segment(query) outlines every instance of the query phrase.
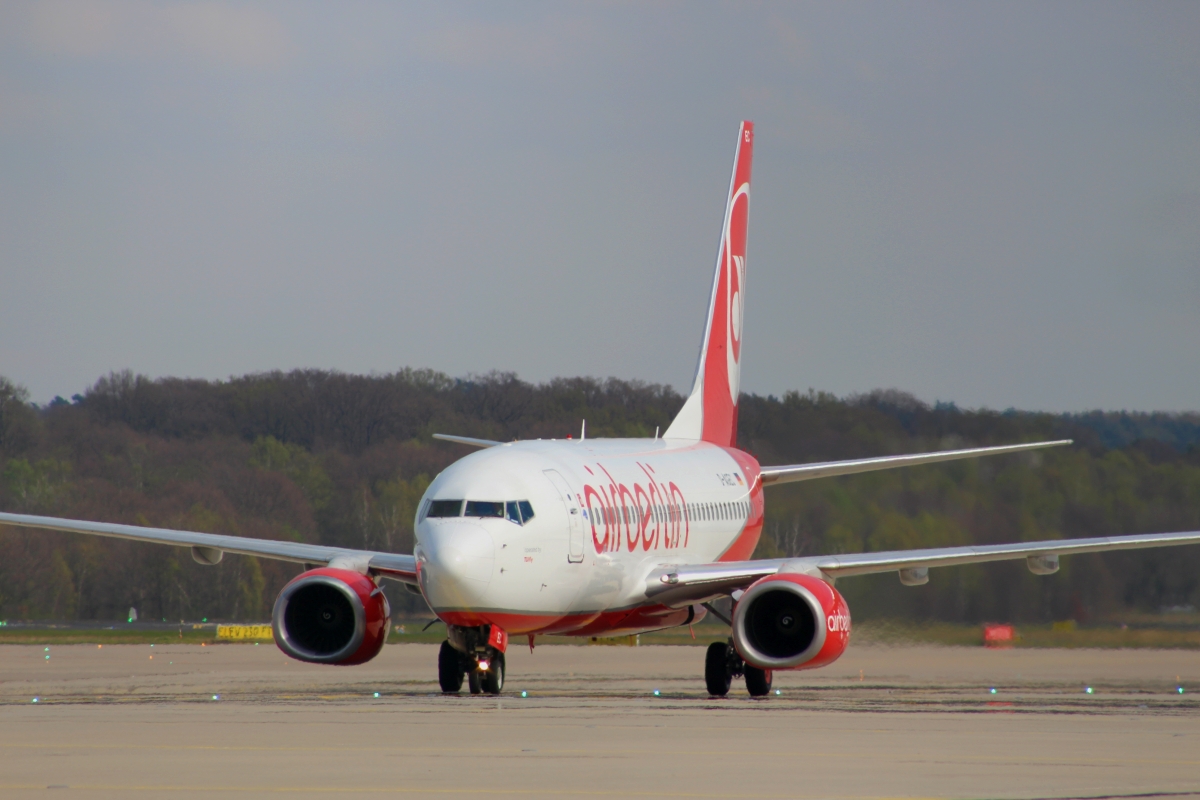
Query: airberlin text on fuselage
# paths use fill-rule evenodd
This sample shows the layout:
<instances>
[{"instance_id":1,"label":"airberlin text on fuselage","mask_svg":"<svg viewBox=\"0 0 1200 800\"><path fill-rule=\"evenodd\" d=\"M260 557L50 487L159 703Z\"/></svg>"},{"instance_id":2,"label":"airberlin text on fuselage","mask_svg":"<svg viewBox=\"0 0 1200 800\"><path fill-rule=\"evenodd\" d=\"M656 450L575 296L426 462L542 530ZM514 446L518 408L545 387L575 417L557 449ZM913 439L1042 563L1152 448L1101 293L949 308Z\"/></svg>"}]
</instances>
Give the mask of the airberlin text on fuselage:
<instances>
[{"instance_id":1,"label":"airberlin text on fuselage","mask_svg":"<svg viewBox=\"0 0 1200 800\"><path fill-rule=\"evenodd\" d=\"M586 466L584 470L599 481L597 485L585 484L580 502L587 512L586 517L590 523L594 548L596 553L643 550L668 549L688 546L690 521L683 492L674 482L661 480L648 463L635 462L644 477L644 483L636 480L629 485L614 478L604 466L596 463L597 472Z\"/></svg>"}]
</instances>

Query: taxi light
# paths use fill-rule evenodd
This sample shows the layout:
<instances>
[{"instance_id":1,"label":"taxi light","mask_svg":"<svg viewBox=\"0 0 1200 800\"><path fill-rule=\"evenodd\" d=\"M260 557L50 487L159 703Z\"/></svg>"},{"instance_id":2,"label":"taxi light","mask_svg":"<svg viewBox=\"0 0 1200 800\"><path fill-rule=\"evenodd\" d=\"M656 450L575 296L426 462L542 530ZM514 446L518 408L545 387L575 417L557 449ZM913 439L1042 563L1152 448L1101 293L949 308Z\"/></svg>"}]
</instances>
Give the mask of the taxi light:
<instances>
[{"instance_id":1,"label":"taxi light","mask_svg":"<svg viewBox=\"0 0 1200 800\"><path fill-rule=\"evenodd\" d=\"M479 671L487 671L490 665L488 660L482 658L478 663Z\"/></svg>"}]
</instances>

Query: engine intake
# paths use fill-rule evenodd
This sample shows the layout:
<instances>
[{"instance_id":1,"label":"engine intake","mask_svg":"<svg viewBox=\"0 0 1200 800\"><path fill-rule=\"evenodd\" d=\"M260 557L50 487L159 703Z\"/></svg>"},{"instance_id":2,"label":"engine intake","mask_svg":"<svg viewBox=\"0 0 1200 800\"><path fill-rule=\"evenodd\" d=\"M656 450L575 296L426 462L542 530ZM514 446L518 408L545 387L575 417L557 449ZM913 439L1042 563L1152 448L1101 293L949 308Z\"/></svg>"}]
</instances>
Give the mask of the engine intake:
<instances>
[{"instance_id":1,"label":"engine intake","mask_svg":"<svg viewBox=\"0 0 1200 800\"><path fill-rule=\"evenodd\" d=\"M825 581L802 574L781 573L763 578L751 585L737 602L732 621L734 646L745 661L761 669L809 669L833 663L844 651L849 641L850 617L844 598Z\"/></svg>"},{"instance_id":2,"label":"engine intake","mask_svg":"<svg viewBox=\"0 0 1200 800\"><path fill-rule=\"evenodd\" d=\"M284 653L300 661L341 665L360 664L379 654L386 639L391 611L385 595L370 577L352 571L333 568L320 568L303 573L284 587L276 601L273 611L273 628L277 644Z\"/></svg>"}]
</instances>

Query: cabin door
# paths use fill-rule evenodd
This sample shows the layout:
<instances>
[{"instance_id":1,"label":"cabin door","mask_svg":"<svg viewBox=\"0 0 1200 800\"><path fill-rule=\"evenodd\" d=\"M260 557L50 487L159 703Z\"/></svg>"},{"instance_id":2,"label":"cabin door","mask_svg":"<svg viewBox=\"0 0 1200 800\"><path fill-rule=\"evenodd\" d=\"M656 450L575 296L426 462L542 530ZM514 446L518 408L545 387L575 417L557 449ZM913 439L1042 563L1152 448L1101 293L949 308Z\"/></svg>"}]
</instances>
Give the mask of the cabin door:
<instances>
[{"instance_id":1,"label":"cabin door","mask_svg":"<svg viewBox=\"0 0 1200 800\"><path fill-rule=\"evenodd\" d=\"M568 561L574 563L582 562L584 555L583 527L579 505L574 496L569 486L561 474L555 470L543 470L546 476L554 486L560 497L567 512L569 528L568 555Z\"/></svg>"}]
</instances>

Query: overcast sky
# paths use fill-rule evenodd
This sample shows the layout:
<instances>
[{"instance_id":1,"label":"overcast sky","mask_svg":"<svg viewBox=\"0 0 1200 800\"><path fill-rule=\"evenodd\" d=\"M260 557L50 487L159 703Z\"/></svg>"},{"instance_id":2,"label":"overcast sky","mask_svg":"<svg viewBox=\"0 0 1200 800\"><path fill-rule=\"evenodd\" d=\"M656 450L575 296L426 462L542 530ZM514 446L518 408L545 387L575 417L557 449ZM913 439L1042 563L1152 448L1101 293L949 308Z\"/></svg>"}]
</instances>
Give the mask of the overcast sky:
<instances>
[{"instance_id":1,"label":"overcast sky","mask_svg":"<svg viewBox=\"0 0 1200 800\"><path fill-rule=\"evenodd\" d=\"M739 120L754 119L757 131L750 222L743 391L774 394L811 387L843 394L889 386L974 408L1200 410L1200 3L701 4L113 3L0 4L0 373L28 387L36 401L83 391L109 370L214 378L262 370L316 367L362 372L426 366L458 376L501 368L536 382L562 375L614 376L691 387Z\"/></svg>"}]
</instances>

